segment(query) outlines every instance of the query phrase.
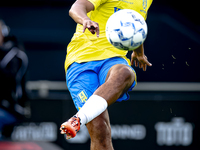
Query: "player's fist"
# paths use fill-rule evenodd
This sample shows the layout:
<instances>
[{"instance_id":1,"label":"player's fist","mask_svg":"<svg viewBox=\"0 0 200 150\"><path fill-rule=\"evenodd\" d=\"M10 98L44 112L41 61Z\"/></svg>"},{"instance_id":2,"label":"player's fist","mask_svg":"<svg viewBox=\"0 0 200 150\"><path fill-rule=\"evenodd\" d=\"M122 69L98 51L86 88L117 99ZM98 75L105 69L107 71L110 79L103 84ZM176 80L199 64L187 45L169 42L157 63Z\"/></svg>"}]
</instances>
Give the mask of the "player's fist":
<instances>
[{"instance_id":1,"label":"player's fist","mask_svg":"<svg viewBox=\"0 0 200 150\"><path fill-rule=\"evenodd\" d=\"M84 20L83 23L83 34L85 31L87 27L89 31L93 34L97 33L96 34L98 38L99 36L99 24L95 22L90 20L91 19L86 19L88 20Z\"/></svg>"}]
</instances>

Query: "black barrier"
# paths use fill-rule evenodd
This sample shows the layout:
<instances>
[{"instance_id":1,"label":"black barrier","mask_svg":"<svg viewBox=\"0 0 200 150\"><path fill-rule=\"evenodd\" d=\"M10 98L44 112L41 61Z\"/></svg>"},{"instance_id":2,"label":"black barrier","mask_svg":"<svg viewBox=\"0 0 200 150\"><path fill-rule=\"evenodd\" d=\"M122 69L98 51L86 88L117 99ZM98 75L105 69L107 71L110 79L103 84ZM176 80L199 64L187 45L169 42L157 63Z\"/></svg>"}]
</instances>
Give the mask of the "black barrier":
<instances>
[{"instance_id":1,"label":"black barrier","mask_svg":"<svg viewBox=\"0 0 200 150\"><path fill-rule=\"evenodd\" d=\"M186 92L181 94L181 92L165 92L161 93L157 92L131 92L131 100L124 102L116 103L108 108L110 116L113 143L115 150L120 150L125 149L130 150L134 149L141 150L147 149L160 150L196 150L200 148L200 123L199 119L200 111L199 107L200 105L200 92ZM26 119L24 123L15 127L12 136L12 140L24 141L25 139L29 141L40 141L53 142L67 150L70 149L77 149L88 150L90 145L90 139L86 128L82 128L75 138L70 140L65 140L64 136L59 133L60 124L72 116L76 111L72 101L68 92L65 96L66 100L52 99L37 99L36 97L30 101L31 105L31 111L32 115L30 119ZM144 100L137 100L138 96L143 94ZM180 99L182 95L187 98L191 97L191 99Z\"/></svg>"}]
</instances>

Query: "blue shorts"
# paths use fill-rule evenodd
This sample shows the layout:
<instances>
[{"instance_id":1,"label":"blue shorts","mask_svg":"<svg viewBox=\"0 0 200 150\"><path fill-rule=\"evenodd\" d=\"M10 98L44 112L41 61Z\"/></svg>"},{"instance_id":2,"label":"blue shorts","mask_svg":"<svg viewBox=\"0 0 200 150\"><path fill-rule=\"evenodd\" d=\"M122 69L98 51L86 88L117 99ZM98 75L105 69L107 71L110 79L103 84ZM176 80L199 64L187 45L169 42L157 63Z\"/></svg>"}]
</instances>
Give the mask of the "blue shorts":
<instances>
[{"instance_id":1,"label":"blue shorts","mask_svg":"<svg viewBox=\"0 0 200 150\"><path fill-rule=\"evenodd\" d=\"M78 110L82 107L87 100L95 91L95 90L105 82L107 74L110 68L114 65L119 64L123 64L129 66L135 73L135 70L128 64L126 60L120 57L112 57L114 58L110 58L103 60L86 62L82 63L78 63L74 62L75 63L71 64L67 71L66 78L67 86L72 98L76 108ZM119 102L123 100L127 100L130 98L129 97L128 93L123 93L125 94L121 95L117 102ZM136 81L134 81L131 87L130 87L128 91L132 91L136 84Z\"/></svg>"}]
</instances>

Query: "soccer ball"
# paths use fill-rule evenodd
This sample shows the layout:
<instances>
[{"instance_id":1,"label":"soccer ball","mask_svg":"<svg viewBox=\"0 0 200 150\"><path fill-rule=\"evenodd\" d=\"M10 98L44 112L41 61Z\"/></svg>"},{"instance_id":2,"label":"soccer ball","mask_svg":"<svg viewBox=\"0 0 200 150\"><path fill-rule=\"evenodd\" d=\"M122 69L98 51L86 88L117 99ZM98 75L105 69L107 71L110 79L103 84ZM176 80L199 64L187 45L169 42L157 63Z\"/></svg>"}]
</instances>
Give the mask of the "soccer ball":
<instances>
[{"instance_id":1,"label":"soccer ball","mask_svg":"<svg viewBox=\"0 0 200 150\"><path fill-rule=\"evenodd\" d=\"M106 24L106 36L109 42L115 47L121 50L133 50L137 48L145 41L147 34L147 25L143 17L137 12L133 10L127 9L123 9L116 12L112 15L111 15Z\"/></svg>"}]
</instances>

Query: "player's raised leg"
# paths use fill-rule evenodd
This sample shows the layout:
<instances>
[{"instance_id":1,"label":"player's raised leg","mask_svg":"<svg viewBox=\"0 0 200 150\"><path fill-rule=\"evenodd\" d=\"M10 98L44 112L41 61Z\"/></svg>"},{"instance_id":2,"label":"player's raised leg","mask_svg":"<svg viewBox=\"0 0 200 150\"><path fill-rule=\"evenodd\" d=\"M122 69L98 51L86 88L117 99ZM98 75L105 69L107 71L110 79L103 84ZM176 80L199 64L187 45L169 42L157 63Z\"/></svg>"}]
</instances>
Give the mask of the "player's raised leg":
<instances>
[{"instance_id":1,"label":"player's raised leg","mask_svg":"<svg viewBox=\"0 0 200 150\"><path fill-rule=\"evenodd\" d=\"M74 137L76 132L78 131L79 127L76 125L83 124L81 125L86 124L88 123L105 111L107 107L108 106L115 102L120 96L130 88L135 79L135 75L130 67L121 64L117 64L117 65L112 66L108 72L105 83L101 85L87 101L81 109L77 113L75 118L78 117L80 118L80 122L79 124L79 120L75 119L70 120L66 122L61 125L61 133L65 133L67 134L69 138ZM68 127L69 125L70 127L69 129ZM72 127L74 127L75 128L70 128ZM101 126L98 127L101 128ZM70 130L74 129L73 130L73 131Z\"/></svg>"},{"instance_id":2,"label":"player's raised leg","mask_svg":"<svg viewBox=\"0 0 200 150\"><path fill-rule=\"evenodd\" d=\"M100 86L94 93L94 95L98 95L105 99L107 101L108 105L108 106L112 104L124 93L128 91L128 90L131 86L135 80L135 74L132 69L132 68L123 64L117 64L113 66L112 66L108 72L105 83Z\"/></svg>"}]
</instances>

